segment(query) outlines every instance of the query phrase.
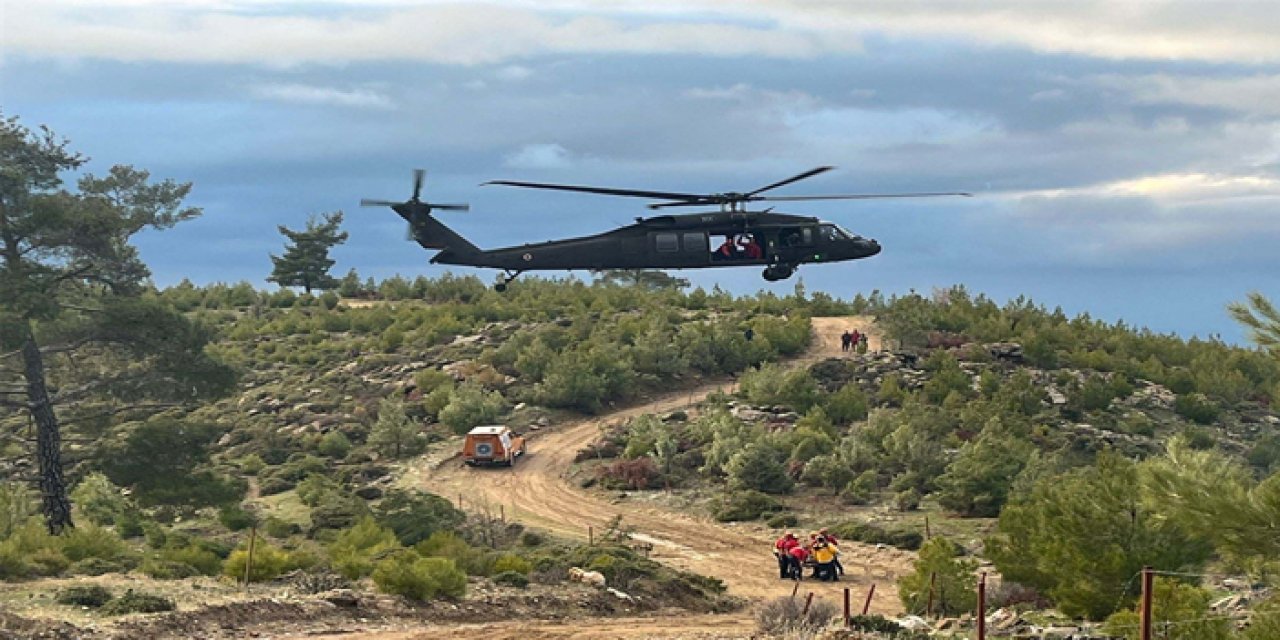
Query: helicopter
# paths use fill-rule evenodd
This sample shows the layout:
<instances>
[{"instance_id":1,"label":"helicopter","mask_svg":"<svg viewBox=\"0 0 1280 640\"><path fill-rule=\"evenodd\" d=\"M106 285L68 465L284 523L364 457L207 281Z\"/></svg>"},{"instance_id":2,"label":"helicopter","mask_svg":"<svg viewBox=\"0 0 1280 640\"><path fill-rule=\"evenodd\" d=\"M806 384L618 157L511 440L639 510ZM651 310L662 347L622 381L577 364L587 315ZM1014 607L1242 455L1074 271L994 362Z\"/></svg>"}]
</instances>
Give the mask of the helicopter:
<instances>
[{"instance_id":1,"label":"helicopter","mask_svg":"<svg viewBox=\"0 0 1280 640\"><path fill-rule=\"evenodd\" d=\"M439 250L430 263L502 269L503 274L494 288L504 292L508 284L527 270L690 269L721 267L763 266L762 278L771 282L790 278L801 264L836 262L872 257L882 250L877 241L848 232L836 224L813 217L774 212L772 206L756 212L748 209L749 203L760 202L972 196L962 192L771 196L762 193L829 171L834 167L822 166L748 192L698 194L503 180L495 180L482 184L642 198L661 201L647 205L654 210L682 207L713 207L717 209L687 214L635 217L635 223L599 234L488 250L481 249L434 218L433 211L468 211L467 204L437 204L420 200L425 170L415 169L412 197L404 202L362 198L360 206L388 206L409 223L409 238L427 250Z\"/></svg>"}]
</instances>

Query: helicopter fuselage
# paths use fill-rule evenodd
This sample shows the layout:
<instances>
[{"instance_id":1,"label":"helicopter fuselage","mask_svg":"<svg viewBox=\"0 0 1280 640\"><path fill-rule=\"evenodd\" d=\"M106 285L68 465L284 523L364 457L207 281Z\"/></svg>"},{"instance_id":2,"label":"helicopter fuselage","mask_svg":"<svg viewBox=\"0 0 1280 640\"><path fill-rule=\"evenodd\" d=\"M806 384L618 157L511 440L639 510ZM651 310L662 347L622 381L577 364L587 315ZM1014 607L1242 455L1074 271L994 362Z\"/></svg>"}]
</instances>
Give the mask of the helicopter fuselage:
<instances>
[{"instance_id":1,"label":"helicopter fuselage","mask_svg":"<svg viewBox=\"0 0 1280 640\"><path fill-rule=\"evenodd\" d=\"M432 263L495 268L513 271L576 269L701 268L761 265L777 267L773 273L785 279L799 264L845 261L873 256L881 251L876 241L851 234L834 224L811 217L769 212L720 211L693 214L667 215L638 219L636 223L601 234L487 250L473 250L447 247L431 259Z\"/></svg>"}]
</instances>

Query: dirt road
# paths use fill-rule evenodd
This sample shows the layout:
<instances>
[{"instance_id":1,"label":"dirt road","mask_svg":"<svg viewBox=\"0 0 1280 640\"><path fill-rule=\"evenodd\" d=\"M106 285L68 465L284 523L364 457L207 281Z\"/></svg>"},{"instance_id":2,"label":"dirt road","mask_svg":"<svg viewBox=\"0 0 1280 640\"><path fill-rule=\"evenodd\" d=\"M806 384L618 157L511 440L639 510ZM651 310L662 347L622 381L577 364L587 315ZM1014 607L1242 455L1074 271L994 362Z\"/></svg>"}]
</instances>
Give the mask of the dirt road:
<instances>
[{"instance_id":1,"label":"dirt road","mask_svg":"<svg viewBox=\"0 0 1280 640\"><path fill-rule=\"evenodd\" d=\"M609 495L581 490L565 478L576 453L601 434L598 425L648 413L662 413L691 406L716 389L731 390L733 383L727 380L694 389L651 397L639 405L609 414L562 425L531 440L529 455L512 470L471 469L455 458L418 466L405 477L405 483L448 497L463 495L472 506L485 505L495 513L501 505L509 519L564 535L586 539L589 526L598 532L617 514L622 514L626 524L635 528L635 538L654 544L652 557L666 564L724 580L732 594L756 601L791 593L793 583L779 580L770 550L777 533L760 525L722 524L700 515L681 513L633 498L614 502ZM895 578L909 569L910 557L899 551L845 542L841 547L847 574L841 583L804 582L801 589L840 605L843 587L851 587L859 603L873 580L877 586L871 612L894 615L900 611ZM713 633L749 629L748 613L725 616L698 616L677 620L668 618L650 619L643 631L635 624L603 619L584 628L578 626L513 624L508 631L526 638L620 637L624 629L637 629L641 637L663 637L667 629L695 634L700 628ZM868 319L860 317L813 318L815 338L812 348L796 364L841 355L839 335L847 328L869 333L869 348L878 349L881 341ZM443 638L426 629L386 638ZM502 637L503 624L483 625L486 637Z\"/></svg>"}]
</instances>

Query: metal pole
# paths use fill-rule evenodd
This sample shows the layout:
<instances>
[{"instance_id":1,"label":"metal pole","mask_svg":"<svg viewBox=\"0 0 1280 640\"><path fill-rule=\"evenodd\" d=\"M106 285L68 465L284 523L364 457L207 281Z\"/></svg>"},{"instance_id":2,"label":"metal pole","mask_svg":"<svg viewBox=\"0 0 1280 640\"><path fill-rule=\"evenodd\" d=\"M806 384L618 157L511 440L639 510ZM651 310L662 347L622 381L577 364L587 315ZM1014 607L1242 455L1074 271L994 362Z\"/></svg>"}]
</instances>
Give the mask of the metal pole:
<instances>
[{"instance_id":1,"label":"metal pole","mask_svg":"<svg viewBox=\"0 0 1280 640\"><path fill-rule=\"evenodd\" d=\"M864 604L861 615L865 616L868 614L869 610L876 587L875 583L872 583L866 598Z\"/></svg>"},{"instance_id":2,"label":"metal pole","mask_svg":"<svg viewBox=\"0 0 1280 640\"><path fill-rule=\"evenodd\" d=\"M798 589L800 585L800 583L798 580L794 582L793 590L791 596L792 599L794 599L798 592Z\"/></svg>"},{"instance_id":3,"label":"metal pole","mask_svg":"<svg viewBox=\"0 0 1280 640\"><path fill-rule=\"evenodd\" d=\"M932 617L933 608L936 577L936 573L931 571L929 584L928 597L926 611L926 618Z\"/></svg>"},{"instance_id":4,"label":"metal pole","mask_svg":"<svg viewBox=\"0 0 1280 640\"><path fill-rule=\"evenodd\" d=\"M248 587L250 580L252 566L255 547L256 529L256 524L250 528L251 530L245 567L244 583L246 588Z\"/></svg>"},{"instance_id":5,"label":"metal pole","mask_svg":"<svg viewBox=\"0 0 1280 640\"><path fill-rule=\"evenodd\" d=\"M982 572L980 578L978 585L977 598L977 640L985 640L986 636L986 626L985 622L986 608L986 572Z\"/></svg>"},{"instance_id":6,"label":"metal pole","mask_svg":"<svg viewBox=\"0 0 1280 640\"><path fill-rule=\"evenodd\" d=\"M851 626L851 613L850 590L847 586L843 590L843 602L844 626L847 627Z\"/></svg>"},{"instance_id":7,"label":"metal pole","mask_svg":"<svg viewBox=\"0 0 1280 640\"><path fill-rule=\"evenodd\" d=\"M1142 569L1140 615L1140 640L1151 640L1152 636L1152 608L1153 586L1153 572L1151 566L1147 566Z\"/></svg>"}]
</instances>

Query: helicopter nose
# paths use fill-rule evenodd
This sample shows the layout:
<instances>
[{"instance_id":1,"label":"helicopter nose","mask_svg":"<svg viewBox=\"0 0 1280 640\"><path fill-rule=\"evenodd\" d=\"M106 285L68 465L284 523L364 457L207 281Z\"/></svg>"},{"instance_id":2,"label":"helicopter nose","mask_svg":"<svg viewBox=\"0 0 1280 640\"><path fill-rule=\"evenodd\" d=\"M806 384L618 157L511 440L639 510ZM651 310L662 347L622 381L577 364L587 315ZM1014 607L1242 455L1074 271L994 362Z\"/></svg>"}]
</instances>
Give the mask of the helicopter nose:
<instances>
[{"instance_id":1,"label":"helicopter nose","mask_svg":"<svg viewBox=\"0 0 1280 640\"><path fill-rule=\"evenodd\" d=\"M872 239L860 239L858 242L859 247L865 256L873 256L881 252L881 247L878 242Z\"/></svg>"}]
</instances>

